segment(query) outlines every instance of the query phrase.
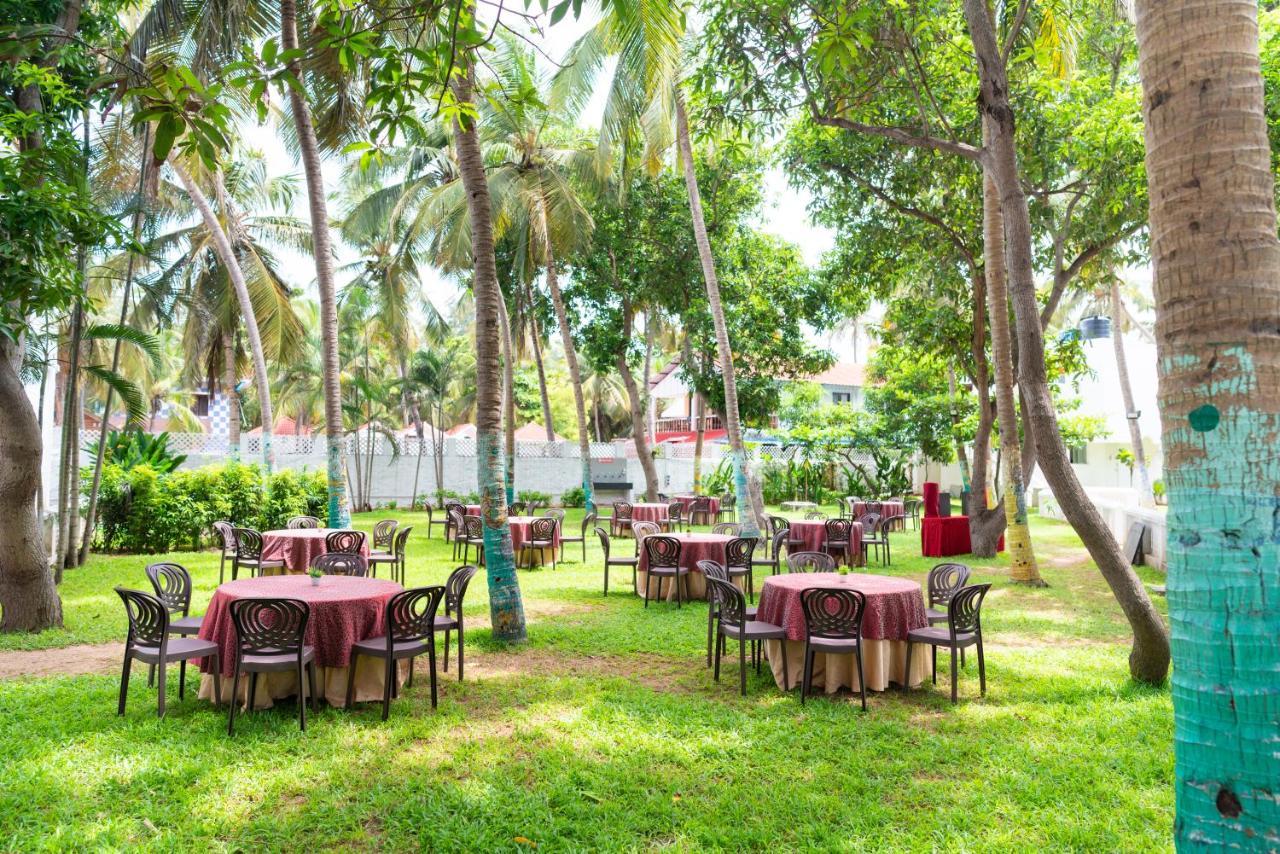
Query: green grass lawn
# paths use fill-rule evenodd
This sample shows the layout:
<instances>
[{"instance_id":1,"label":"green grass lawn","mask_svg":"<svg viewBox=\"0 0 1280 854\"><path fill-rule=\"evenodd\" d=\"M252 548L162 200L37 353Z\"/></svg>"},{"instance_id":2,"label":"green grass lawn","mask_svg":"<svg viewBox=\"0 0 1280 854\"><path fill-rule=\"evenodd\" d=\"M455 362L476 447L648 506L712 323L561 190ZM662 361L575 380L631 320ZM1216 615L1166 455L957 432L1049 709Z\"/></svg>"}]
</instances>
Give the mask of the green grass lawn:
<instances>
[{"instance_id":1,"label":"green grass lawn","mask_svg":"<svg viewBox=\"0 0 1280 854\"><path fill-rule=\"evenodd\" d=\"M961 705L952 708L943 687L871 695L866 715L847 694L806 704L778 691L767 671L750 675L747 698L737 696L735 665L718 685L704 667L706 605L642 607L619 573L604 599L598 546L570 547L560 568L521 572L531 642L520 650L503 650L488 638L485 578L478 574L468 595L469 679L442 682L439 709L433 713L422 681L396 701L385 725L375 704L347 711L326 708L299 733L291 702L238 719L235 739L225 737L225 713L173 692L166 720L154 718L154 695L136 675L127 716L114 715L118 676L100 675L0 681L0 847L17 850L118 847L268 849L364 848L539 849L729 848L1150 850L1168 848L1172 821L1172 724L1168 691L1135 686L1128 678L1126 628L1118 608L1069 526L1036 517L1033 530L1047 589L1012 586L1003 561L973 561L975 580L996 583L984 606L989 691L979 700L975 662L961 677ZM0 649L33 649L120 640L125 626L114 584L145 587L144 556L98 556L63 582L66 629L34 636L0 636ZM359 517L358 528L390 515L417 526L410 541L409 584L442 582L452 567L449 546L426 538L425 515L388 511ZM922 580L933 560L919 557L918 533L895 534L892 573ZM195 575L197 614L217 586L217 555L175 554Z\"/></svg>"}]
</instances>

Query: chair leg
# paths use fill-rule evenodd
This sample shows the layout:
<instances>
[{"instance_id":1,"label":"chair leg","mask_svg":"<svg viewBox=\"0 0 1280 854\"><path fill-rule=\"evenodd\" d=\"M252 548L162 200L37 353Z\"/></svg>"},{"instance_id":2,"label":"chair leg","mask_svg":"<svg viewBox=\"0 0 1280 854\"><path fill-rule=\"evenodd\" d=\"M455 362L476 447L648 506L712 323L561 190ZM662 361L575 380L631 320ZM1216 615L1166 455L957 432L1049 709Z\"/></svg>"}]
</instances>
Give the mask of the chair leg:
<instances>
[{"instance_id":1,"label":"chair leg","mask_svg":"<svg viewBox=\"0 0 1280 854\"><path fill-rule=\"evenodd\" d=\"M739 654L740 676L740 691L742 696L746 697L746 674L747 670L745 653L746 649L745 632L739 636Z\"/></svg>"},{"instance_id":2,"label":"chair leg","mask_svg":"<svg viewBox=\"0 0 1280 854\"><path fill-rule=\"evenodd\" d=\"M905 690L910 690L910 685L911 665L913 648L915 644L908 640L907 645L906 667L902 687Z\"/></svg>"},{"instance_id":3,"label":"chair leg","mask_svg":"<svg viewBox=\"0 0 1280 854\"><path fill-rule=\"evenodd\" d=\"M354 651L351 656L348 668L348 676L345 697L345 706L349 711L352 707L354 702L354 682L357 659L357 655Z\"/></svg>"},{"instance_id":4,"label":"chair leg","mask_svg":"<svg viewBox=\"0 0 1280 854\"><path fill-rule=\"evenodd\" d=\"M780 640L782 661L783 677L783 687L784 691L789 690L788 655L787 642L785 637Z\"/></svg>"},{"instance_id":5,"label":"chair leg","mask_svg":"<svg viewBox=\"0 0 1280 854\"><path fill-rule=\"evenodd\" d=\"M446 628L445 633L445 638L444 661L443 667L444 671L448 672L449 660L450 640L451 630Z\"/></svg>"},{"instance_id":6,"label":"chair leg","mask_svg":"<svg viewBox=\"0 0 1280 854\"><path fill-rule=\"evenodd\" d=\"M431 705L433 710L437 708L437 685L436 654L433 634L429 640L428 645L428 654L430 671L429 675L431 699Z\"/></svg>"},{"instance_id":7,"label":"chair leg","mask_svg":"<svg viewBox=\"0 0 1280 854\"><path fill-rule=\"evenodd\" d=\"M461 620L461 613L459 610L458 645L458 654L457 658L458 668L458 682L463 681L464 673L464 629Z\"/></svg>"},{"instance_id":8,"label":"chair leg","mask_svg":"<svg viewBox=\"0 0 1280 854\"><path fill-rule=\"evenodd\" d=\"M951 691L951 703L957 704L958 672L957 674L958 652L957 648L953 646L950 650Z\"/></svg>"},{"instance_id":9,"label":"chair leg","mask_svg":"<svg viewBox=\"0 0 1280 854\"><path fill-rule=\"evenodd\" d=\"M215 701L216 706L221 704L221 678L220 655L216 653L211 656L213 660L212 667L212 672L214 685Z\"/></svg>"},{"instance_id":10,"label":"chair leg","mask_svg":"<svg viewBox=\"0 0 1280 854\"><path fill-rule=\"evenodd\" d=\"M649 595L652 578L652 573L646 573L646 581L644 587L644 607L646 610L649 602Z\"/></svg>"},{"instance_id":11,"label":"chair leg","mask_svg":"<svg viewBox=\"0 0 1280 854\"><path fill-rule=\"evenodd\" d=\"M219 584L221 585L224 581L225 563L226 559L225 548L221 553L220 561Z\"/></svg>"},{"instance_id":12,"label":"chair leg","mask_svg":"<svg viewBox=\"0 0 1280 854\"><path fill-rule=\"evenodd\" d=\"M157 713L158 717L164 717L166 709L166 692L167 662L160 662L157 667L158 711Z\"/></svg>"},{"instance_id":13,"label":"chair leg","mask_svg":"<svg viewBox=\"0 0 1280 854\"><path fill-rule=\"evenodd\" d=\"M256 707L256 691L258 676L258 672L251 672L248 690L248 698L247 709L252 712Z\"/></svg>"},{"instance_id":14,"label":"chair leg","mask_svg":"<svg viewBox=\"0 0 1280 854\"><path fill-rule=\"evenodd\" d=\"M303 662L300 655L296 666L297 686L297 699L299 722L301 731L305 731L306 693L306 682Z\"/></svg>"},{"instance_id":15,"label":"chair leg","mask_svg":"<svg viewBox=\"0 0 1280 854\"><path fill-rule=\"evenodd\" d=\"M318 677L318 667L313 659L308 665L308 683L312 700L312 711L318 713L319 709L319 699L321 691L321 686Z\"/></svg>"},{"instance_id":16,"label":"chair leg","mask_svg":"<svg viewBox=\"0 0 1280 854\"><path fill-rule=\"evenodd\" d=\"M986 684L985 675L985 667L983 647L981 636L979 633L977 640L977 651L981 691L981 695L985 697Z\"/></svg>"},{"instance_id":17,"label":"chair leg","mask_svg":"<svg viewBox=\"0 0 1280 854\"><path fill-rule=\"evenodd\" d=\"M148 672L148 679L147 684L149 688L154 687L155 681L156 665L153 663L149 665Z\"/></svg>"},{"instance_id":18,"label":"chair leg","mask_svg":"<svg viewBox=\"0 0 1280 854\"><path fill-rule=\"evenodd\" d=\"M936 685L937 677L937 646L931 646L932 662L932 681L934 685Z\"/></svg>"},{"instance_id":19,"label":"chair leg","mask_svg":"<svg viewBox=\"0 0 1280 854\"><path fill-rule=\"evenodd\" d=\"M124 715L125 711L132 660L131 654L126 650L122 667L122 671L118 702L118 715Z\"/></svg>"},{"instance_id":20,"label":"chair leg","mask_svg":"<svg viewBox=\"0 0 1280 854\"><path fill-rule=\"evenodd\" d=\"M806 640L803 670L801 684L801 701L803 706L805 704L811 681L813 657L814 653Z\"/></svg>"},{"instance_id":21,"label":"chair leg","mask_svg":"<svg viewBox=\"0 0 1280 854\"><path fill-rule=\"evenodd\" d=\"M720 666L723 647L723 635L718 633L714 645L714 680L718 683L720 676Z\"/></svg>"},{"instance_id":22,"label":"chair leg","mask_svg":"<svg viewBox=\"0 0 1280 854\"><path fill-rule=\"evenodd\" d=\"M865 712L867 707L866 700L866 687L863 666L863 659L860 638L856 651L856 658L860 688L862 708Z\"/></svg>"},{"instance_id":23,"label":"chair leg","mask_svg":"<svg viewBox=\"0 0 1280 854\"><path fill-rule=\"evenodd\" d=\"M406 687L412 687L414 674L414 658L410 657L408 661L408 675L406 683Z\"/></svg>"},{"instance_id":24,"label":"chair leg","mask_svg":"<svg viewBox=\"0 0 1280 854\"><path fill-rule=\"evenodd\" d=\"M707 626L707 667L710 667L712 663L712 649L714 625L714 614L709 607Z\"/></svg>"},{"instance_id":25,"label":"chair leg","mask_svg":"<svg viewBox=\"0 0 1280 854\"><path fill-rule=\"evenodd\" d=\"M179 671L180 675L179 680L179 698L181 702L184 699L185 693L185 681L186 661L184 658L180 663L180 667Z\"/></svg>"},{"instance_id":26,"label":"chair leg","mask_svg":"<svg viewBox=\"0 0 1280 854\"><path fill-rule=\"evenodd\" d=\"M606 561L604 567L604 587L603 594L606 598L608 593L609 571L608 558L606 556Z\"/></svg>"},{"instance_id":27,"label":"chair leg","mask_svg":"<svg viewBox=\"0 0 1280 854\"><path fill-rule=\"evenodd\" d=\"M387 721L389 717L390 702L395 681L395 675L396 663L394 657L388 656L386 660L385 671L385 677L382 720Z\"/></svg>"},{"instance_id":28,"label":"chair leg","mask_svg":"<svg viewBox=\"0 0 1280 854\"><path fill-rule=\"evenodd\" d=\"M240 672L240 663L238 655L233 672L232 692L229 704L228 736L234 735L234 723L237 704L238 706L238 688Z\"/></svg>"}]
</instances>

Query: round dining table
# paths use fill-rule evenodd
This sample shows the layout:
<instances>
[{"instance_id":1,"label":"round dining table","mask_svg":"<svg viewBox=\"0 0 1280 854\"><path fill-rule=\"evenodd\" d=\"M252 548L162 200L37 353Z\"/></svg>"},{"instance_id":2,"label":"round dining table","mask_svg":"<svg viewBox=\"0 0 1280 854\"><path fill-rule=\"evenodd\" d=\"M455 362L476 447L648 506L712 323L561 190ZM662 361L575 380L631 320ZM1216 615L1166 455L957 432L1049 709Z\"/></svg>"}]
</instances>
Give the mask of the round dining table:
<instances>
[{"instance_id":1,"label":"round dining table","mask_svg":"<svg viewBox=\"0 0 1280 854\"><path fill-rule=\"evenodd\" d=\"M824 552L827 540L826 520L792 520L789 526L788 553L801 551ZM862 565L861 544L863 527L861 523L853 522L850 529L851 551L851 561L856 565Z\"/></svg>"},{"instance_id":2,"label":"round dining table","mask_svg":"<svg viewBox=\"0 0 1280 854\"><path fill-rule=\"evenodd\" d=\"M632 504L632 522L645 521L659 523L665 522L668 518L668 504L662 503L641 503Z\"/></svg>"},{"instance_id":3,"label":"round dining table","mask_svg":"<svg viewBox=\"0 0 1280 854\"><path fill-rule=\"evenodd\" d=\"M705 497L709 503L709 517L704 520L699 520L699 524L711 524L719 518L720 499L716 497L688 495L678 495L673 498L683 506L683 514L685 519L691 519L694 503L701 498Z\"/></svg>"},{"instance_id":4,"label":"round dining table","mask_svg":"<svg viewBox=\"0 0 1280 854\"><path fill-rule=\"evenodd\" d=\"M532 523L539 517L529 516L509 516L508 521L511 531L514 556L519 566L521 556L521 549L524 544L532 539ZM538 562L545 563L550 563L558 551L560 545L561 531L560 521L556 522L552 538L553 545L550 550L544 547L540 551ZM525 552L526 559L531 558L530 554Z\"/></svg>"},{"instance_id":5,"label":"round dining table","mask_svg":"<svg viewBox=\"0 0 1280 854\"><path fill-rule=\"evenodd\" d=\"M326 537L338 529L314 528L312 529L290 529L272 530L263 532L262 560L267 561L279 560L284 562L284 573L307 573L313 560L327 552ZM361 553L367 559L369 555L369 537L366 533ZM263 575L282 574L282 570L275 568L266 568Z\"/></svg>"},{"instance_id":6,"label":"round dining table","mask_svg":"<svg viewBox=\"0 0 1280 854\"><path fill-rule=\"evenodd\" d=\"M405 588L390 580L341 576L323 576L317 586L308 575L287 575L241 579L225 583L216 589L202 622L198 637L216 643L220 649L224 702L229 696L230 680L234 672L236 633L230 611L231 602L243 598L290 598L306 602L310 610L305 632L305 644L314 647L322 697L334 706L344 706L352 646L357 642L385 634L385 611L388 600ZM372 656L359 656L356 660L355 701L381 701L385 683L385 664ZM296 672L259 673L255 701L256 708L269 708L275 700L300 694ZM203 660L200 698L214 700L209 661ZM238 702L247 703L249 677L242 674ZM402 662L396 677L402 680L407 672L407 662Z\"/></svg>"},{"instance_id":7,"label":"round dining table","mask_svg":"<svg viewBox=\"0 0 1280 854\"><path fill-rule=\"evenodd\" d=\"M859 517L869 511L868 506L870 504L879 503L881 507L880 512L881 518L893 516L901 516L905 515L905 502L902 500L885 500L877 502L859 501L852 501L852 509L855 517Z\"/></svg>"},{"instance_id":8,"label":"round dining table","mask_svg":"<svg viewBox=\"0 0 1280 854\"><path fill-rule=\"evenodd\" d=\"M685 599L705 599L707 586L704 577L697 567L697 562L701 560L713 560L723 565L726 561L726 544L735 537L728 535L696 532L688 533L678 533L662 534L673 537L681 542L680 566L688 570L683 593ZM639 543L636 590L637 595L644 597L648 574L648 557L642 539ZM671 578L662 578L649 589L649 599L674 599L675 587ZM743 577L734 578L734 583L741 588L744 583Z\"/></svg>"},{"instance_id":9,"label":"round dining table","mask_svg":"<svg viewBox=\"0 0 1280 854\"><path fill-rule=\"evenodd\" d=\"M803 672L806 623L801 602L801 592L809 588L853 588L867 597L862 626L863 665L868 690L883 691L891 684L918 686L930 669L930 656L927 648L919 647L913 657L911 674L905 673L909 631L927 626L928 622L920 584L909 579L864 573L790 573L766 578L760 594L757 620L783 627L787 638L785 649L789 684L783 684L783 642L776 640L765 641L766 654L778 686L786 691L800 685ZM843 688L860 689L854 654L833 654L815 653L811 686L832 694Z\"/></svg>"}]
</instances>

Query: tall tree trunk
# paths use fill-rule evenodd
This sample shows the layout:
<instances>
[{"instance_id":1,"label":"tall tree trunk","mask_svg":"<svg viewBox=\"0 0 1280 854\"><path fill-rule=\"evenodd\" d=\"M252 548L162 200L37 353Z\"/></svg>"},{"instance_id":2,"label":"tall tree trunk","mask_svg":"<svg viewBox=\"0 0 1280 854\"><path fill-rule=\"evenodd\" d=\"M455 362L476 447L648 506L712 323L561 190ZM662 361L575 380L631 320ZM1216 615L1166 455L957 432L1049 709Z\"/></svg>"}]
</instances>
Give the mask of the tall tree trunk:
<instances>
[{"instance_id":1,"label":"tall tree trunk","mask_svg":"<svg viewBox=\"0 0 1280 854\"><path fill-rule=\"evenodd\" d=\"M953 440L961 473L963 502L967 512L972 492L972 481L965 444L960 434L961 419L958 408L958 393L954 367L948 366L949 407L952 426Z\"/></svg>"},{"instance_id":2,"label":"tall tree trunk","mask_svg":"<svg viewBox=\"0 0 1280 854\"><path fill-rule=\"evenodd\" d=\"M230 329L223 329L222 335L223 361L224 359L223 394L227 399L228 421L227 439L229 452L233 460L239 460L241 436L241 411L240 396L236 387L238 383L236 367L236 358L235 335Z\"/></svg>"},{"instance_id":3,"label":"tall tree trunk","mask_svg":"<svg viewBox=\"0 0 1280 854\"><path fill-rule=\"evenodd\" d=\"M724 387L725 411L723 415L730 445L735 477L735 491L744 511L740 517L743 537L758 537L766 524L764 508L758 504L749 486L748 469L749 464L739 419L735 371L727 327L720 297L719 286L706 228L697 180L686 111L682 94L678 89L675 96L677 139L689 201L691 216L711 313L713 319Z\"/></svg>"},{"instance_id":4,"label":"tall tree trunk","mask_svg":"<svg viewBox=\"0 0 1280 854\"><path fill-rule=\"evenodd\" d=\"M497 433L501 420L501 384L499 378L499 305L502 299L496 270L491 202L474 118L460 116L453 121L460 176L467 196L474 266L473 289L475 298L477 471L481 492L485 550L493 636L501 641L521 642L528 638L518 578L515 571L514 554L502 481L501 450ZM452 85L459 104L472 103L472 69L469 56L463 59L464 67Z\"/></svg>"},{"instance_id":5,"label":"tall tree trunk","mask_svg":"<svg viewBox=\"0 0 1280 854\"><path fill-rule=\"evenodd\" d=\"M964 0L964 8L977 59L980 85L979 108L990 129L990 144L983 155L999 190L1005 229L1008 268L1019 350L1019 381L1023 393L1024 413L1035 444L1038 461L1057 501L1111 588L1135 634L1129 661L1131 675L1141 682L1160 683L1167 677L1169 662L1169 635L1146 591L1097 509L1089 500L1072 469L1059 429L1047 377L1032 258L1032 237L1026 197L1019 179L1013 112L1008 99L1007 77L985 0Z\"/></svg>"},{"instance_id":6,"label":"tall tree trunk","mask_svg":"<svg viewBox=\"0 0 1280 854\"><path fill-rule=\"evenodd\" d=\"M55 582L61 584L72 528L70 516L72 495L78 488L79 474L74 468L75 449L79 443L78 398L81 346L84 319L83 298L79 297L72 311L70 343L67 349L67 367L65 375L62 414L62 430L59 460L59 482L57 516L58 529L54 549L54 572ZM83 274L84 256L78 264ZM81 282L86 281L81 274Z\"/></svg>"},{"instance_id":7,"label":"tall tree trunk","mask_svg":"<svg viewBox=\"0 0 1280 854\"><path fill-rule=\"evenodd\" d=\"M546 438L550 444L556 441L549 398L546 375L541 342L542 334L535 311L532 287L526 281L526 296L529 307L528 315L530 327L530 334L539 384L539 388Z\"/></svg>"},{"instance_id":8,"label":"tall tree trunk","mask_svg":"<svg viewBox=\"0 0 1280 854\"><path fill-rule=\"evenodd\" d=\"M504 401L504 436L506 464L504 468L504 482L507 505L511 505L515 499L516 442L515 437L516 408L514 382L514 346L512 338L508 311L505 303L505 299L501 299L498 306L500 327L502 338L502 352ZM502 294L499 288L500 298Z\"/></svg>"},{"instance_id":9,"label":"tall tree trunk","mask_svg":"<svg viewBox=\"0 0 1280 854\"><path fill-rule=\"evenodd\" d=\"M695 399L695 441L693 465L693 494L701 494L703 454L705 441L705 423L706 415L705 398L695 389L691 389ZM686 368L691 376L694 372L695 364L689 338L685 334L683 342L683 355Z\"/></svg>"},{"instance_id":10,"label":"tall tree trunk","mask_svg":"<svg viewBox=\"0 0 1280 854\"><path fill-rule=\"evenodd\" d=\"M68 464L68 476L71 486L68 496L68 507L67 512L68 524L67 539L63 561L63 567L74 567L78 552L78 540L82 521L80 511L81 488L82 484L80 458L82 447L82 435L84 424L85 383L82 381L77 384L72 408L73 430L73 440L69 449ZM81 343L81 361L88 355L83 352L85 345Z\"/></svg>"},{"instance_id":11,"label":"tall tree trunk","mask_svg":"<svg viewBox=\"0 0 1280 854\"><path fill-rule=\"evenodd\" d=\"M1154 494L1145 456L1141 428L1137 418L1128 369L1122 332L1122 323L1124 315L1120 292L1119 279L1113 279L1111 289L1112 319L1112 334L1118 379L1124 404L1134 465L1139 475L1140 501L1143 507L1153 508L1155 504Z\"/></svg>"},{"instance_id":12,"label":"tall tree trunk","mask_svg":"<svg viewBox=\"0 0 1280 854\"><path fill-rule=\"evenodd\" d=\"M170 159L170 164L199 213L212 239L216 255L227 272L237 298L249 343L262 419L262 462L266 475L271 475L274 465L274 454L272 444L273 414L271 395L264 353L252 301L236 254L228 237L207 198L177 159ZM214 177L216 185L221 183L220 174Z\"/></svg>"},{"instance_id":13,"label":"tall tree trunk","mask_svg":"<svg viewBox=\"0 0 1280 854\"><path fill-rule=\"evenodd\" d=\"M36 515L36 493L39 487L42 456L42 436L18 372L22 357L22 344L0 336L0 631L34 632L62 624L62 608L43 542L41 521Z\"/></svg>"},{"instance_id":14,"label":"tall tree trunk","mask_svg":"<svg viewBox=\"0 0 1280 854\"><path fill-rule=\"evenodd\" d=\"M1273 848L1280 837L1280 755L1274 742L1280 710L1280 609L1275 513L1280 467L1274 440L1280 430L1280 258L1257 30L1257 4L1240 0L1137 0L1137 32L1144 112L1166 481L1168 489L1168 602L1173 634L1173 687L1176 804L1175 839L1180 850Z\"/></svg>"},{"instance_id":15,"label":"tall tree trunk","mask_svg":"<svg viewBox=\"0 0 1280 854\"><path fill-rule=\"evenodd\" d=\"M332 251L324 183L318 144L305 91L304 75L300 62L294 60L288 66L301 85L288 87L290 104L306 179L313 253L320 304L327 456L328 528L347 528L350 524L342 462L343 429L337 316ZM280 0L281 46L286 51L298 49L296 0Z\"/></svg>"},{"instance_id":16,"label":"tall tree trunk","mask_svg":"<svg viewBox=\"0 0 1280 854\"><path fill-rule=\"evenodd\" d=\"M550 239L545 198L540 200L541 233L546 263L547 280L560 332L574 397L581 465L582 487L588 509L594 506L591 460L590 438L580 369L565 304L558 280L553 249Z\"/></svg>"},{"instance_id":17,"label":"tall tree trunk","mask_svg":"<svg viewBox=\"0 0 1280 854\"><path fill-rule=\"evenodd\" d=\"M444 430L444 416L443 393L437 402L437 413L434 425L433 442L433 465L435 473L437 501L442 508L445 500L444 491L444 447L445 443Z\"/></svg>"},{"instance_id":18,"label":"tall tree trunk","mask_svg":"<svg viewBox=\"0 0 1280 854\"><path fill-rule=\"evenodd\" d=\"M1006 286L1005 239L1000 199L992 176L986 171L983 182L983 215L985 271L997 398L997 416L999 421L1002 459L1004 468L1004 504L1011 579L1016 582L1043 586L1034 552L1028 521L1020 457L1018 421L1014 388L1012 347L1009 323L1009 305Z\"/></svg>"},{"instance_id":19,"label":"tall tree trunk","mask_svg":"<svg viewBox=\"0 0 1280 854\"><path fill-rule=\"evenodd\" d=\"M616 363L626 391L636 451L646 481L645 488L646 502L656 502L659 489L658 477L650 445L643 399L641 395L633 372L627 359L627 350L623 349L618 355ZM628 298L624 296L622 314L623 340L630 340L633 321L633 312ZM613 252L609 250L612 262Z\"/></svg>"},{"instance_id":20,"label":"tall tree trunk","mask_svg":"<svg viewBox=\"0 0 1280 854\"><path fill-rule=\"evenodd\" d=\"M88 506L77 565L82 565L88 558L96 525L96 515L109 427L108 418L113 401L114 388L108 384L106 388L103 407L104 417L101 422L89 494ZM144 131L141 159L131 227L131 237L136 244L140 239L145 210L144 190L151 159L150 143L150 125L146 124ZM123 327L127 321L136 260L134 252L130 249L128 253L120 314L119 325ZM123 342L118 337L114 343L111 367L113 373L118 372Z\"/></svg>"}]
</instances>

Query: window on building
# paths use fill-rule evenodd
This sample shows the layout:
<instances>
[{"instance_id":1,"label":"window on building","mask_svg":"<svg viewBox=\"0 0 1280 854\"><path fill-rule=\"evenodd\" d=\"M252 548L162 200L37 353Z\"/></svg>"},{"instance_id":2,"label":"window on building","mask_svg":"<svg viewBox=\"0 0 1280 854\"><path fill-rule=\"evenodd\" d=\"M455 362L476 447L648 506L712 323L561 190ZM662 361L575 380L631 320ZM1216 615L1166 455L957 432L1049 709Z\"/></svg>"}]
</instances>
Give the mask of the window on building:
<instances>
[{"instance_id":1,"label":"window on building","mask_svg":"<svg viewBox=\"0 0 1280 854\"><path fill-rule=\"evenodd\" d=\"M837 404L852 405L853 401L851 392L832 392L832 399L833 403Z\"/></svg>"},{"instance_id":2,"label":"window on building","mask_svg":"<svg viewBox=\"0 0 1280 854\"><path fill-rule=\"evenodd\" d=\"M1076 445L1069 448L1069 461L1073 464L1087 464L1087 445Z\"/></svg>"},{"instance_id":3,"label":"window on building","mask_svg":"<svg viewBox=\"0 0 1280 854\"><path fill-rule=\"evenodd\" d=\"M208 393L202 392L197 392L194 396L192 411L198 417L207 417L209 414L209 397Z\"/></svg>"}]
</instances>

